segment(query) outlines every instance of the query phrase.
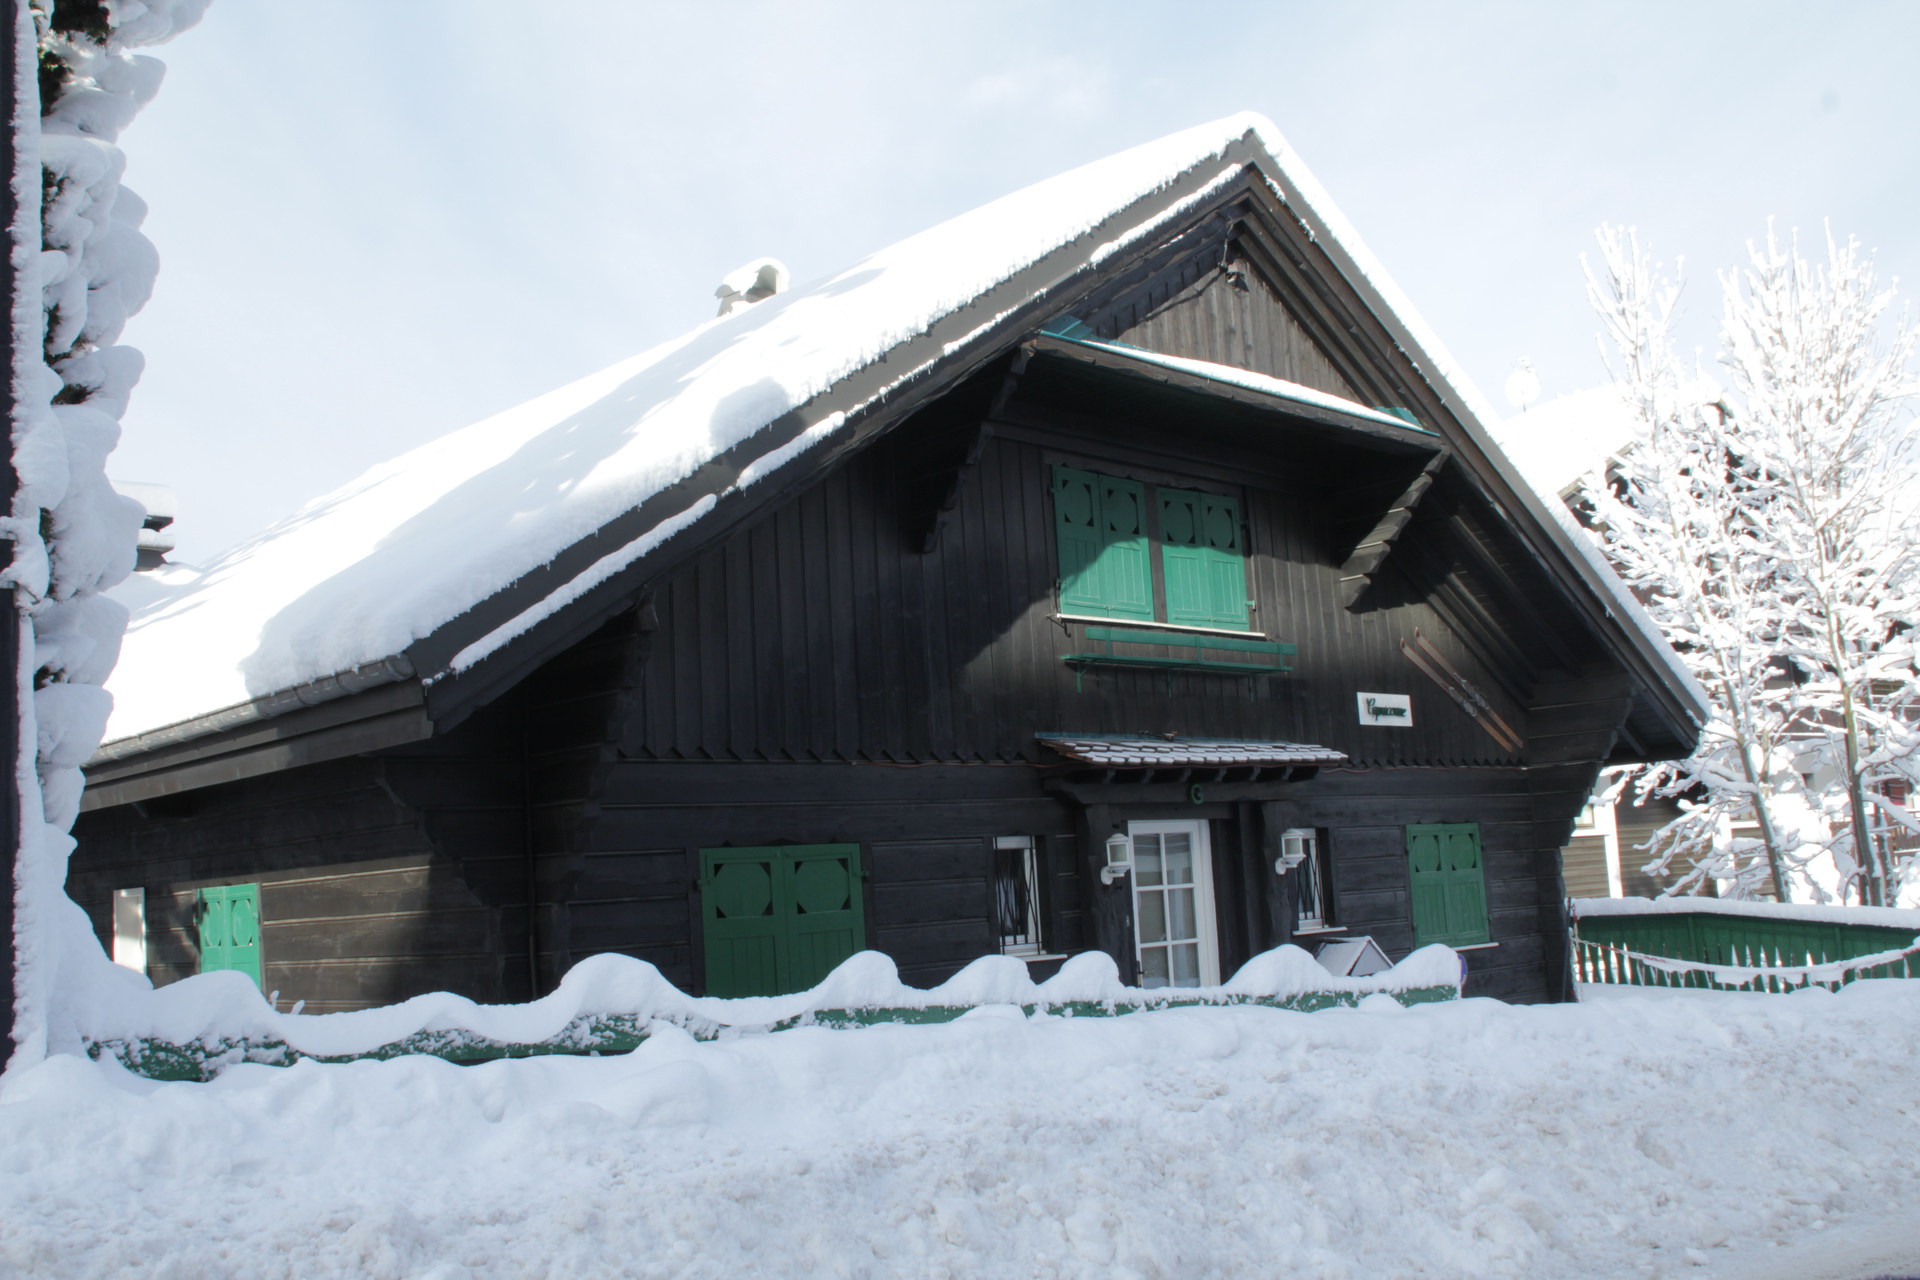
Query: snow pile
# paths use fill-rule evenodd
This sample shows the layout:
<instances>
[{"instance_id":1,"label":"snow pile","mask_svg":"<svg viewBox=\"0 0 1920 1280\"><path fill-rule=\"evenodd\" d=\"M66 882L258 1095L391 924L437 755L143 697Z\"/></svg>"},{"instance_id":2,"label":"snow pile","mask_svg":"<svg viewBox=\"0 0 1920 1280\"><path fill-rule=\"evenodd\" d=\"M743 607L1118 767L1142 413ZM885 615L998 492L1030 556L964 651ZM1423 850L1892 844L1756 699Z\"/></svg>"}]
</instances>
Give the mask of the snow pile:
<instances>
[{"instance_id":1,"label":"snow pile","mask_svg":"<svg viewBox=\"0 0 1920 1280\"><path fill-rule=\"evenodd\" d=\"M879 952L861 952L847 959L811 990L780 996L739 998L689 997L647 962L614 953L593 957L571 968L555 991L529 1004L488 1006L442 991L367 1010L317 1015L278 1012L247 977L230 971L200 974L152 991L143 975L124 970L116 992L101 996L76 1015L87 1040L145 1070L153 1043L186 1049L197 1067L213 1069L238 1061L289 1061L299 1057L341 1057L407 1048L463 1049L476 1044L593 1046L596 1022L612 1017L642 1038L664 1023L706 1038L731 1029L768 1030L865 1011L959 1011L993 1003L1052 1010L1078 1005L1123 1012L1180 1003L1231 1003L1325 997L1348 1003L1370 994L1458 994L1463 973L1458 955L1442 945L1423 947L1386 971L1360 978L1332 975L1300 947L1284 946L1254 957L1219 987L1151 990L1123 986L1112 957L1095 951L1075 956L1047 981L1034 983L1023 960L1006 956L982 956L940 985L927 990L902 984L892 959Z\"/></svg>"},{"instance_id":2,"label":"snow pile","mask_svg":"<svg viewBox=\"0 0 1920 1280\"><path fill-rule=\"evenodd\" d=\"M127 50L166 39L197 21L208 0L121 0L113 5L18 5L14 35L19 85L13 120L16 193L20 196L13 268L22 282L13 316L14 463L19 482L12 509L0 519L14 555L3 576L31 618L31 636L23 634L20 742L34 764L21 770L21 853L15 880L16 994L14 1036L23 1059L35 1057L62 1034L50 1030L56 987L76 998L110 969L82 914L64 895L66 863L83 780L79 767L98 747L112 704L102 685L113 665L126 619L126 609L98 594L130 573L143 512L138 503L113 492L104 467L143 361L135 349L116 345L121 329L152 292L158 257L140 231L145 203L119 183L125 160L113 140L159 87L163 69L157 60Z\"/></svg>"},{"instance_id":3,"label":"snow pile","mask_svg":"<svg viewBox=\"0 0 1920 1280\"><path fill-rule=\"evenodd\" d=\"M1587 1005L1517 1008L1477 999L1404 1009L1377 995L1357 1009L1305 1014L1250 1008L1179 1010L1108 1020L1025 1015L1002 1005L941 1026L793 1032L705 1043L668 1031L625 1057L517 1060L461 1069L433 1059L231 1070L211 1085L156 1085L71 1056L47 1060L0 1085L0 1270L9 1274L186 1277L852 1276L869 1277L1511 1276L1838 1280L1920 1263L1920 1080L1911 1067L1920 1032L1920 983L1883 983L1784 997L1638 992Z\"/></svg>"}]
</instances>

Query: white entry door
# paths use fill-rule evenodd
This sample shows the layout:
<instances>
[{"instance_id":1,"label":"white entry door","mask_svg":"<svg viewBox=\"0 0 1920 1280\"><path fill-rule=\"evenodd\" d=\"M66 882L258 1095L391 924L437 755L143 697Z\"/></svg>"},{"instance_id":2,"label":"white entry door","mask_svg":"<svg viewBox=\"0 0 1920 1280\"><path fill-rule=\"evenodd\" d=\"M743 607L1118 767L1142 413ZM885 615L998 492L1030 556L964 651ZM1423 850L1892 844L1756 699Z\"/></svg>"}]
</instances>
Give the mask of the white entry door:
<instances>
[{"instance_id":1,"label":"white entry door","mask_svg":"<svg viewBox=\"0 0 1920 1280\"><path fill-rule=\"evenodd\" d=\"M1132 842L1136 951L1142 988L1212 986L1220 981L1207 822L1200 820L1129 822L1127 831Z\"/></svg>"}]
</instances>

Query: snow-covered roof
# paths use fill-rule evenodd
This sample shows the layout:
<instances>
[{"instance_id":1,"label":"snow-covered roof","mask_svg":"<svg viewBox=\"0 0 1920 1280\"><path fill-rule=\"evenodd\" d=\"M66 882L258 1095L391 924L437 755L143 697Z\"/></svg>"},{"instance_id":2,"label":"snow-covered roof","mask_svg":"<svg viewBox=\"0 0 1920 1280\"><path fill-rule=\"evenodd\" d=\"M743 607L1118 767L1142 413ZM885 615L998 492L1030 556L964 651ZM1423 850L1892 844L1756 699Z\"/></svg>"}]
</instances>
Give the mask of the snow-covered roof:
<instances>
[{"instance_id":1,"label":"snow-covered roof","mask_svg":"<svg viewBox=\"0 0 1920 1280\"><path fill-rule=\"evenodd\" d=\"M250 707L291 707L368 680L417 675L426 686L486 666L487 659L591 594L690 525L912 388L929 371L1003 350L1062 289L1137 249L1251 172L1298 216L1465 427L1475 447L1506 468L1474 419L1483 404L1269 121L1248 113L1184 131L1041 182L893 245L833 276L709 321L673 341L381 464L215 559L199 577L136 615L110 685L117 702L107 739L198 732ZM1589 589L1626 595L1607 571ZM1652 630L1631 643L1665 649Z\"/></svg>"},{"instance_id":2,"label":"snow-covered roof","mask_svg":"<svg viewBox=\"0 0 1920 1280\"><path fill-rule=\"evenodd\" d=\"M1634 410L1618 387L1608 384L1573 392L1532 406L1522 413L1490 424L1505 454L1544 499L1554 499L1580 478L1601 468L1611 457L1639 439L1641 428Z\"/></svg>"},{"instance_id":3,"label":"snow-covered roof","mask_svg":"<svg viewBox=\"0 0 1920 1280\"><path fill-rule=\"evenodd\" d=\"M1206 739L1136 735L1102 735L1041 734L1036 737L1051 749L1072 760L1108 767L1159 767L1296 766L1338 764L1349 759L1344 753L1323 746L1270 740Z\"/></svg>"}]
</instances>

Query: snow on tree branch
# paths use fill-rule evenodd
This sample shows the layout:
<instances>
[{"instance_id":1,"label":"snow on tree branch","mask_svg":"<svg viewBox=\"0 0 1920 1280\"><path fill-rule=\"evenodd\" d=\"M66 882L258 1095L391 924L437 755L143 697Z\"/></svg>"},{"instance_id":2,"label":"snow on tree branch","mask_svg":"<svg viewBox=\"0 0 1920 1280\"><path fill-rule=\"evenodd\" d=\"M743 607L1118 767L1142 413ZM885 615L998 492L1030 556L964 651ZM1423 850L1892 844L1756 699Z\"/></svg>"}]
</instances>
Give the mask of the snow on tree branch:
<instances>
[{"instance_id":1,"label":"snow on tree branch","mask_svg":"<svg viewBox=\"0 0 1920 1280\"><path fill-rule=\"evenodd\" d=\"M5 523L14 557L3 573L31 620L20 691L22 752L35 766L21 771L19 853L14 875L15 1063L74 1046L61 1002L82 999L89 986L140 979L108 963L83 913L64 894L64 881L83 781L80 766L97 747L112 702L102 685L118 653L126 610L98 593L131 572L142 508L112 491L104 470L143 360L136 350L116 344L124 324L148 299L157 271L157 254L140 231L146 205L119 182L125 161L114 140L160 86L163 65L129 50L166 39L198 21L209 0L32 0L14 36L35 53L37 75L20 77L14 112L15 187L21 213L13 234L23 298L14 315L13 440L18 487Z\"/></svg>"},{"instance_id":2,"label":"snow on tree branch","mask_svg":"<svg viewBox=\"0 0 1920 1280\"><path fill-rule=\"evenodd\" d=\"M1675 890L1699 891L1710 879L1738 897L1765 891L1786 902L1798 892L1888 905L1918 864L1891 793L1905 796L1920 773L1920 684L1912 631L1920 601L1920 564L1915 555L1917 470L1909 402L1919 386L1913 368L1916 333L1858 245L1828 237L1823 262L1808 264L1795 237L1750 245L1747 264L1722 275L1724 390L1678 361L1672 336L1680 292L1629 230L1607 227L1599 231L1600 261L1587 267L1588 296L1605 323L1609 369L1639 421L1641 440L1583 479L1580 499L1607 552L1714 700L1713 716L1692 759L1645 768L1635 781L1640 793L1680 797L1681 815L1656 836L1648 869L1687 866Z\"/></svg>"}]
</instances>

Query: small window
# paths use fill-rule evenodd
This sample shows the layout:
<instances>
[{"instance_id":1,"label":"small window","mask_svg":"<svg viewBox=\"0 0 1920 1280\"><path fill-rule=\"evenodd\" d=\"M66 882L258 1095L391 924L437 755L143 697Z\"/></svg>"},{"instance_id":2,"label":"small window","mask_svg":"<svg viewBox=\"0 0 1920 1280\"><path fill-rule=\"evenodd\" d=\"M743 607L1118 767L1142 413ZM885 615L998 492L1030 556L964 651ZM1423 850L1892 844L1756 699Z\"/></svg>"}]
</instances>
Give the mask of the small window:
<instances>
[{"instance_id":1,"label":"small window","mask_svg":"<svg viewBox=\"0 0 1920 1280\"><path fill-rule=\"evenodd\" d=\"M113 890L113 961L117 964L144 974L148 965L145 888L138 887Z\"/></svg>"},{"instance_id":2,"label":"small window","mask_svg":"<svg viewBox=\"0 0 1920 1280\"><path fill-rule=\"evenodd\" d=\"M1001 955L1036 956L1043 954L1039 890L1040 880L1035 842L1031 836L996 837L994 844L990 890L995 932Z\"/></svg>"},{"instance_id":3,"label":"small window","mask_svg":"<svg viewBox=\"0 0 1920 1280\"><path fill-rule=\"evenodd\" d=\"M1285 831L1281 837L1283 858L1296 876L1296 933L1332 928L1333 922L1328 882L1319 833L1313 829L1297 828Z\"/></svg>"}]
</instances>

